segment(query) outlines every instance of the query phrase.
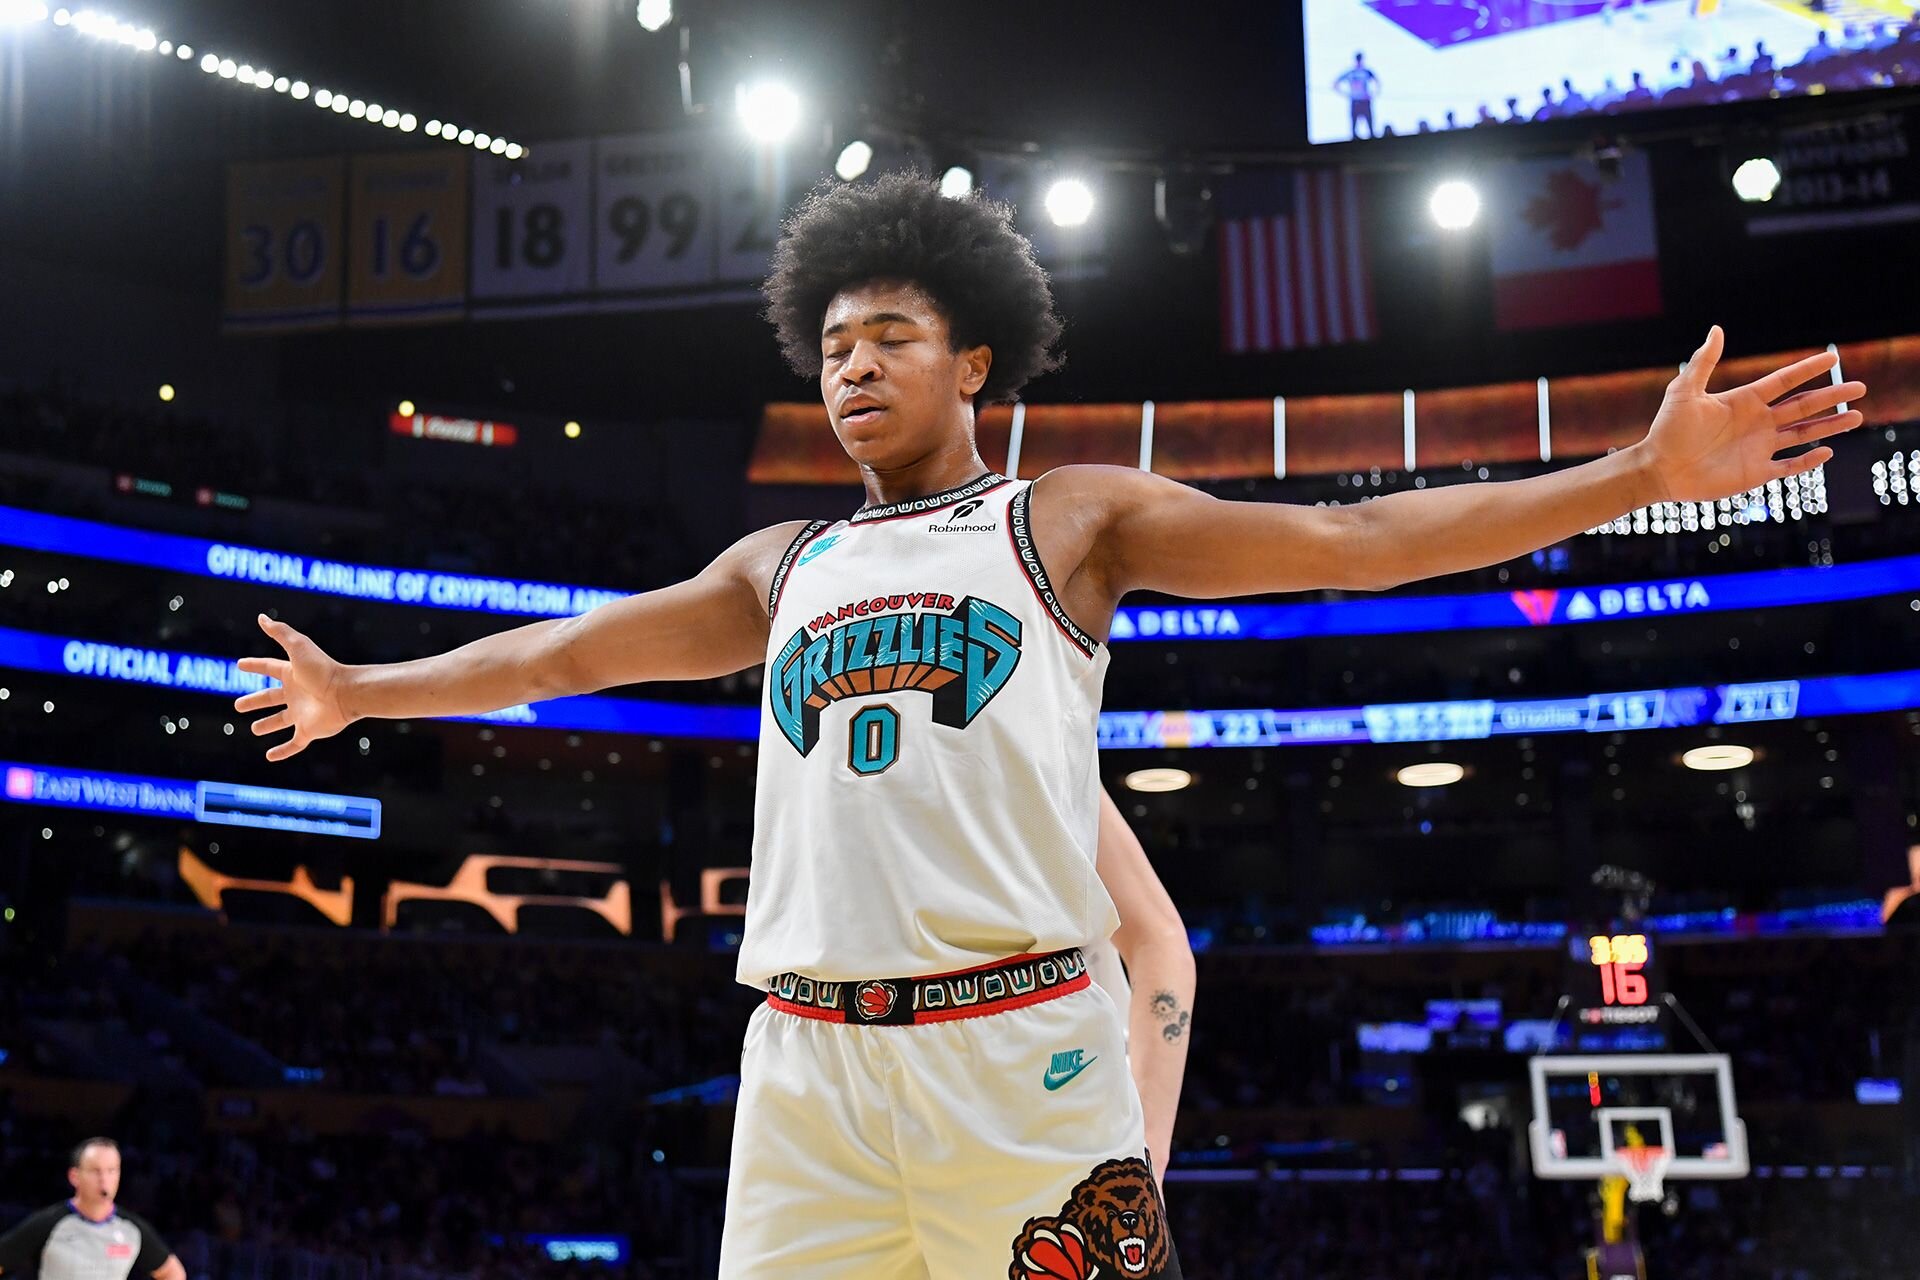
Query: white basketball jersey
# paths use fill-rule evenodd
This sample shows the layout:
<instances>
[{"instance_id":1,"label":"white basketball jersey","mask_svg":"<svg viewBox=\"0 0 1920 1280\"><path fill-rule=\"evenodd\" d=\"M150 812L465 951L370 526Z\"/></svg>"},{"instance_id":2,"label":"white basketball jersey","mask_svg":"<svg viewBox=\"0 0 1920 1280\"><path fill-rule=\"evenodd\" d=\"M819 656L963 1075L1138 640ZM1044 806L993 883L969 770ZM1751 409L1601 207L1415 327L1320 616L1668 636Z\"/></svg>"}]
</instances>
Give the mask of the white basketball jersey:
<instances>
[{"instance_id":1,"label":"white basketball jersey","mask_svg":"<svg viewBox=\"0 0 1920 1280\"><path fill-rule=\"evenodd\" d=\"M1110 936L1118 920L1096 869L1097 720L1108 653L1066 616L1034 548L1027 519L1032 483L989 474L957 489L809 526L789 548L772 581L751 875L738 978L753 987L784 971L827 981L916 976L965 969L1009 956L1083 946Z\"/></svg>"}]
</instances>

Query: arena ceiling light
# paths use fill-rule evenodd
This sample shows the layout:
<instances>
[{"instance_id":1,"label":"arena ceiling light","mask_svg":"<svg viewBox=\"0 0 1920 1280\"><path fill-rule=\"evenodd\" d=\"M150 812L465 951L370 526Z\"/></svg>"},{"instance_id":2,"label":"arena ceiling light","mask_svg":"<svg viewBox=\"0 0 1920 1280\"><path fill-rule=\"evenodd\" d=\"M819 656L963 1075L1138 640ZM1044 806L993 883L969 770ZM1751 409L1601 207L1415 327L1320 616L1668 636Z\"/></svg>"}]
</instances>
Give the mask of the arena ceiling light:
<instances>
[{"instance_id":1,"label":"arena ceiling light","mask_svg":"<svg viewBox=\"0 0 1920 1280\"><path fill-rule=\"evenodd\" d=\"M763 142L776 143L786 139L798 124L801 108L800 97L790 88L776 81L761 81L750 84L742 83L736 87L736 109L743 126L751 136Z\"/></svg>"},{"instance_id":2,"label":"arena ceiling light","mask_svg":"<svg viewBox=\"0 0 1920 1280\"><path fill-rule=\"evenodd\" d=\"M944 171L939 182L939 192L944 197L956 199L966 197L974 188L974 176L971 170L964 166L954 165Z\"/></svg>"},{"instance_id":3,"label":"arena ceiling light","mask_svg":"<svg viewBox=\"0 0 1920 1280\"><path fill-rule=\"evenodd\" d=\"M841 150L835 164L835 173L844 181L854 181L866 173L872 161L874 152L872 146L864 140L854 140Z\"/></svg>"},{"instance_id":4,"label":"arena ceiling light","mask_svg":"<svg viewBox=\"0 0 1920 1280\"><path fill-rule=\"evenodd\" d=\"M673 20L673 6L671 0L638 0L636 8L636 19L641 27L648 32L658 32Z\"/></svg>"},{"instance_id":5,"label":"arena ceiling light","mask_svg":"<svg viewBox=\"0 0 1920 1280\"><path fill-rule=\"evenodd\" d=\"M1403 767L1396 774L1396 778L1402 785L1419 788L1446 786L1462 780L1466 771L1462 765L1450 762L1432 761Z\"/></svg>"},{"instance_id":6,"label":"arena ceiling light","mask_svg":"<svg viewBox=\"0 0 1920 1280\"><path fill-rule=\"evenodd\" d=\"M184 62L196 63L203 72L251 89L275 93L382 128L411 133L419 127L414 113L373 103L325 88L313 89L308 82L209 51L197 56L192 46L162 39L153 31L93 9L71 11L61 7L51 14L55 24L100 41L117 43L141 52L171 55ZM429 135L515 160L527 154L527 147L503 137L443 126L438 130L429 129ZM0 26L17 17L20 21L37 21L46 14L42 0L0 0Z\"/></svg>"},{"instance_id":7,"label":"arena ceiling light","mask_svg":"<svg viewBox=\"0 0 1920 1280\"><path fill-rule=\"evenodd\" d=\"M1733 744L1715 744L1689 750L1682 755L1681 762L1687 768L1698 771L1724 771L1742 768L1752 763L1756 753L1749 747Z\"/></svg>"},{"instance_id":8,"label":"arena ceiling light","mask_svg":"<svg viewBox=\"0 0 1920 1280\"><path fill-rule=\"evenodd\" d=\"M1441 183L1433 190L1428 203L1429 212L1436 224L1446 230L1463 230L1473 225L1480 210L1480 195L1471 184L1460 180L1449 180Z\"/></svg>"},{"instance_id":9,"label":"arena ceiling light","mask_svg":"<svg viewBox=\"0 0 1920 1280\"><path fill-rule=\"evenodd\" d=\"M1155 767L1130 772L1123 777L1123 785L1132 791L1144 793L1163 793L1184 790L1193 783L1193 775L1186 770L1169 767Z\"/></svg>"},{"instance_id":10,"label":"arena ceiling light","mask_svg":"<svg viewBox=\"0 0 1920 1280\"><path fill-rule=\"evenodd\" d=\"M1056 180L1048 187L1044 199L1045 209L1054 225L1065 228L1082 226L1090 219L1095 204L1092 189L1082 180L1070 177Z\"/></svg>"},{"instance_id":11,"label":"arena ceiling light","mask_svg":"<svg viewBox=\"0 0 1920 1280\"><path fill-rule=\"evenodd\" d=\"M1732 177L1732 185L1738 197L1745 202L1765 202L1771 199L1780 185L1781 175L1775 162L1768 158L1761 157L1748 159L1738 166Z\"/></svg>"}]
</instances>

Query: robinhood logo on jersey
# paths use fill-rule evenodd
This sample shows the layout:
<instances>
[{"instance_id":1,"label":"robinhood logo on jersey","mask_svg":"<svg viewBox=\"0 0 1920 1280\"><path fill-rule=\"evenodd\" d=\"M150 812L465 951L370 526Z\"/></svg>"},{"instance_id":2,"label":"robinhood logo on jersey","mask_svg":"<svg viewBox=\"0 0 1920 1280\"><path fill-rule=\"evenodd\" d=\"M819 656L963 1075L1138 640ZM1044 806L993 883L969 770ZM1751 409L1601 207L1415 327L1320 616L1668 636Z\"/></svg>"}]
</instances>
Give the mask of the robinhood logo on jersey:
<instances>
[{"instance_id":1,"label":"robinhood logo on jersey","mask_svg":"<svg viewBox=\"0 0 1920 1280\"><path fill-rule=\"evenodd\" d=\"M984 499L974 499L962 503L943 519L936 519L928 525L929 531L939 533L989 533L997 531L999 524L997 517L991 514L983 519L975 518L977 512L986 505Z\"/></svg>"},{"instance_id":2,"label":"robinhood logo on jersey","mask_svg":"<svg viewBox=\"0 0 1920 1280\"><path fill-rule=\"evenodd\" d=\"M841 699L892 690L919 690L931 694L935 723L965 729L1007 683L1019 660L1022 640L1021 621L1001 607L980 598L914 592L850 602L810 620L782 646L773 663L768 692L772 714L784 736L803 757L809 754L818 741L820 711Z\"/></svg>"}]
</instances>

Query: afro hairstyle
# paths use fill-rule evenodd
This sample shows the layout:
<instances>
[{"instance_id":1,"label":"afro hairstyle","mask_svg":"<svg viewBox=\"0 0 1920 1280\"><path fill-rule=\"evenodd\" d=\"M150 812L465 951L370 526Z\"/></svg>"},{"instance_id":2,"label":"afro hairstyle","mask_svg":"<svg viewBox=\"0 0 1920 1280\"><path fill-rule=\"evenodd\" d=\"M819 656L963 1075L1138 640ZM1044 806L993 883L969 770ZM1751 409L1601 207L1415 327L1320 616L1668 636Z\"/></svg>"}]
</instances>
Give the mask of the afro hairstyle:
<instances>
[{"instance_id":1,"label":"afro hairstyle","mask_svg":"<svg viewBox=\"0 0 1920 1280\"><path fill-rule=\"evenodd\" d=\"M981 345L991 348L993 364L975 402L981 405L1013 400L1031 378L1059 367L1062 360L1052 349L1062 333L1046 272L1035 262L1031 243L1011 226L1012 207L974 194L957 199L941 196L935 181L913 171L896 171L864 184L821 183L786 220L763 291L768 301L765 312L789 366L800 376L815 380L821 375L820 329L829 304L840 291L875 279L902 280L919 287L945 314L953 351Z\"/></svg>"}]
</instances>

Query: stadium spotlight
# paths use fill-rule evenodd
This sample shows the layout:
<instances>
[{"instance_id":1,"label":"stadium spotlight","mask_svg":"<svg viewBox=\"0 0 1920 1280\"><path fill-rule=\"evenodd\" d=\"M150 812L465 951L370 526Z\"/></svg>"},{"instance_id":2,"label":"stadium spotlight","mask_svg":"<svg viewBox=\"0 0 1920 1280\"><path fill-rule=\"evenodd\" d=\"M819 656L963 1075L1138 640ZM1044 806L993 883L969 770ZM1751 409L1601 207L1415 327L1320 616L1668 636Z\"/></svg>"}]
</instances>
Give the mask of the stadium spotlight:
<instances>
[{"instance_id":1,"label":"stadium spotlight","mask_svg":"<svg viewBox=\"0 0 1920 1280\"><path fill-rule=\"evenodd\" d=\"M402 132L412 133L417 127L417 119L412 113L403 113L399 116L398 127Z\"/></svg>"},{"instance_id":2,"label":"stadium spotlight","mask_svg":"<svg viewBox=\"0 0 1920 1280\"><path fill-rule=\"evenodd\" d=\"M1471 226L1477 218L1480 207L1480 198L1476 189L1468 183L1458 180L1449 180L1442 183L1434 189L1429 200L1429 211L1437 225L1446 230L1461 230Z\"/></svg>"},{"instance_id":3,"label":"stadium spotlight","mask_svg":"<svg viewBox=\"0 0 1920 1280\"><path fill-rule=\"evenodd\" d=\"M25 25L46 20L50 16L48 8L37 0L0 0L0 26Z\"/></svg>"},{"instance_id":4,"label":"stadium spotlight","mask_svg":"<svg viewBox=\"0 0 1920 1280\"><path fill-rule=\"evenodd\" d=\"M402 399L396 407L398 414L402 417L410 418L416 415L416 405L409 399Z\"/></svg>"},{"instance_id":5,"label":"stadium spotlight","mask_svg":"<svg viewBox=\"0 0 1920 1280\"><path fill-rule=\"evenodd\" d=\"M202 71L210 74L217 73L220 63L216 55L209 53L202 57L199 64Z\"/></svg>"},{"instance_id":6,"label":"stadium spotlight","mask_svg":"<svg viewBox=\"0 0 1920 1280\"><path fill-rule=\"evenodd\" d=\"M367 113L367 105L365 101L357 98L349 100L347 111L351 118L358 119L364 118Z\"/></svg>"},{"instance_id":7,"label":"stadium spotlight","mask_svg":"<svg viewBox=\"0 0 1920 1280\"><path fill-rule=\"evenodd\" d=\"M673 8L671 0L638 0L636 8L636 18L640 26L648 32L658 32L673 20Z\"/></svg>"},{"instance_id":8,"label":"stadium spotlight","mask_svg":"<svg viewBox=\"0 0 1920 1280\"><path fill-rule=\"evenodd\" d=\"M1186 770L1168 767L1157 767L1133 771L1124 776L1123 783L1129 790L1145 793L1160 793L1177 791L1189 787L1193 781L1193 775Z\"/></svg>"},{"instance_id":9,"label":"stadium spotlight","mask_svg":"<svg viewBox=\"0 0 1920 1280\"><path fill-rule=\"evenodd\" d=\"M474 141L475 135L473 130L463 128L457 136L458 143L462 145L470 145ZM443 137L445 132L443 129Z\"/></svg>"},{"instance_id":10,"label":"stadium spotlight","mask_svg":"<svg viewBox=\"0 0 1920 1280\"><path fill-rule=\"evenodd\" d=\"M1743 768L1753 761L1755 753L1751 748L1734 744L1717 744L1692 749L1682 754L1681 761L1686 768L1698 771L1723 771Z\"/></svg>"},{"instance_id":11,"label":"stadium spotlight","mask_svg":"<svg viewBox=\"0 0 1920 1280\"><path fill-rule=\"evenodd\" d=\"M873 158L873 147L863 140L856 140L849 143L839 154L834 166L836 174L844 181L852 182L862 176L867 170Z\"/></svg>"},{"instance_id":12,"label":"stadium spotlight","mask_svg":"<svg viewBox=\"0 0 1920 1280\"><path fill-rule=\"evenodd\" d=\"M518 142L509 142L505 150L506 157L510 160L518 160L525 153L525 149Z\"/></svg>"},{"instance_id":13,"label":"stadium spotlight","mask_svg":"<svg viewBox=\"0 0 1920 1280\"><path fill-rule=\"evenodd\" d=\"M389 128L397 128L400 122L400 111L388 107L380 116L380 121L383 126Z\"/></svg>"},{"instance_id":14,"label":"stadium spotlight","mask_svg":"<svg viewBox=\"0 0 1920 1280\"><path fill-rule=\"evenodd\" d=\"M440 137L442 126L439 120L435 119L430 121L425 125L425 130L428 135L434 137Z\"/></svg>"},{"instance_id":15,"label":"stadium spotlight","mask_svg":"<svg viewBox=\"0 0 1920 1280\"><path fill-rule=\"evenodd\" d=\"M158 397L163 402L171 403L175 399L176 391L172 384L162 384L158 390Z\"/></svg>"},{"instance_id":16,"label":"stadium spotlight","mask_svg":"<svg viewBox=\"0 0 1920 1280\"><path fill-rule=\"evenodd\" d=\"M176 46L175 50L175 54L181 61L192 61L194 54L192 47L184 43Z\"/></svg>"},{"instance_id":17,"label":"stadium spotlight","mask_svg":"<svg viewBox=\"0 0 1920 1280\"><path fill-rule=\"evenodd\" d=\"M1781 175L1775 162L1768 158L1761 157L1748 159L1738 166L1732 177L1732 185L1738 197L1745 202L1764 202L1770 200L1780 185Z\"/></svg>"},{"instance_id":18,"label":"stadium spotlight","mask_svg":"<svg viewBox=\"0 0 1920 1280\"><path fill-rule=\"evenodd\" d=\"M565 423L563 429L567 438L572 439L576 439L580 437L582 431L581 424L577 421L570 420Z\"/></svg>"},{"instance_id":19,"label":"stadium spotlight","mask_svg":"<svg viewBox=\"0 0 1920 1280\"><path fill-rule=\"evenodd\" d=\"M1396 778L1402 785L1421 788L1444 786L1457 782L1465 776L1465 768L1457 763L1434 761L1407 766L1397 771Z\"/></svg>"},{"instance_id":20,"label":"stadium spotlight","mask_svg":"<svg viewBox=\"0 0 1920 1280\"><path fill-rule=\"evenodd\" d=\"M292 81L286 77L282 76L275 78L272 82L272 86L275 91L283 94L288 92L292 85Z\"/></svg>"},{"instance_id":21,"label":"stadium spotlight","mask_svg":"<svg viewBox=\"0 0 1920 1280\"><path fill-rule=\"evenodd\" d=\"M333 101L333 94L327 88L321 88L315 92L313 99L317 107L324 109L330 108Z\"/></svg>"},{"instance_id":22,"label":"stadium spotlight","mask_svg":"<svg viewBox=\"0 0 1920 1280\"><path fill-rule=\"evenodd\" d=\"M310 88L305 81L296 80L290 85L289 96L296 100L306 100L310 94Z\"/></svg>"},{"instance_id":23,"label":"stadium spotlight","mask_svg":"<svg viewBox=\"0 0 1920 1280\"><path fill-rule=\"evenodd\" d=\"M224 59L217 63L217 72L222 78L233 79L237 74L237 65L230 59Z\"/></svg>"},{"instance_id":24,"label":"stadium spotlight","mask_svg":"<svg viewBox=\"0 0 1920 1280\"><path fill-rule=\"evenodd\" d=\"M505 138L495 137L492 141L488 149L492 154L499 155L503 155L508 147Z\"/></svg>"},{"instance_id":25,"label":"stadium spotlight","mask_svg":"<svg viewBox=\"0 0 1920 1280\"><path fill-rule=\"evenodd\" d=\"M1094 206L1094 196L1087 184L1076 178L1063 178L1053 182L1046 191L1044 202L1049 217L1055 226L1069 228L1084 225L1090 217Z\"/></svg>"},{"instance_id":26,"label":"stadium spotlight","mask_svg":"<svg viewBox=\"0 0 1920 1280\"><path fill-rule=\"evenodd\" d=\"M750 135L763 142L776 143L784 140L797 125L800 112L800 99L790 88L776 82L764 81L750 85L742 84L736 87L736 109L743 125Z\"/></svg>"},{"instance_id":27,"label":"stadium spotlight","mask_svg":"<svg viewBox=\"0 0 1920 1280\"><path fill-rule=\"evenodd\" d=\"M944 170L939 183L939 192L944 197L957 199L967 196L974 188L974 174L964 166L954 165Z\"/></svg>"}]
</instances>

